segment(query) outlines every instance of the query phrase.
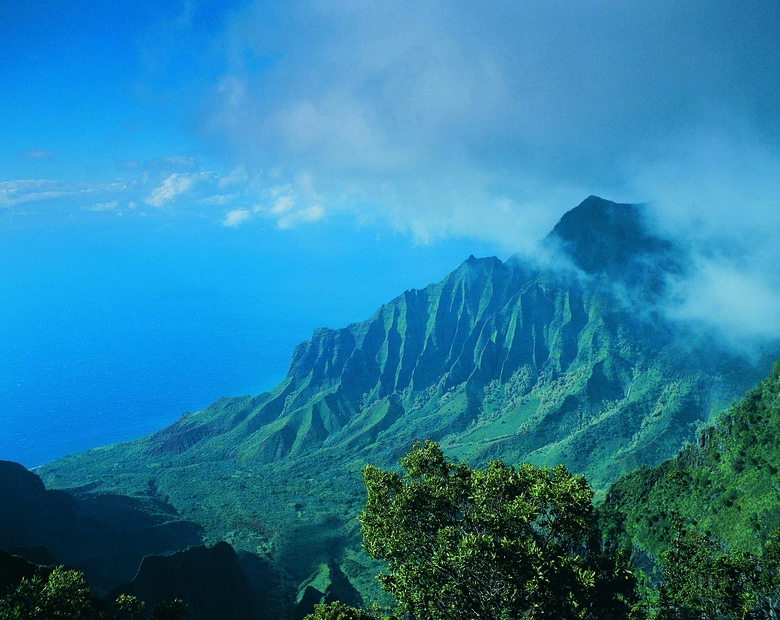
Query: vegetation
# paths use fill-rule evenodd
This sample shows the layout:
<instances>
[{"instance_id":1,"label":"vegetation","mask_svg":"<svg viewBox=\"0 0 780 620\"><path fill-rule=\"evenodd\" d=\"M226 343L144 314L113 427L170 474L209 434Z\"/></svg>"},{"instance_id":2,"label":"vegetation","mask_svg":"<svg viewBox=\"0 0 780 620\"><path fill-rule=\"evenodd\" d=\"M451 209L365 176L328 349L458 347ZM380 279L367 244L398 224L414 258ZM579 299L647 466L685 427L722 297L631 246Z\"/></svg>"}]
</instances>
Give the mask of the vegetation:
<instances>
[{"instance_id":1,"label":"vegetation","mask_svg":"<svg viewBox=\"0 0 780 620\"><path fill-rule=\"evenodd\" d=\"M678 530L670 515L677 514L700 532L715 532L726 547L760 555L771 532L780 528L780 487L777 483L780 470L780 364L776 364L770 376L748 392L719 419L716 425L704 428L699 434L698 440L684 448L676 457L651 468L643 467L614 483L598 511L601 529L609 540L627 550L633 550L649 574L653 572L652 559L661 557L677 538Z\"/></svg>"},{"instance_id":2,"label":"vegetation","mask_svg":"<svg viewBox=\"0 0 780 620\"><path fill-rule=\"evenodd\" d=\"M597 540L614 549L624 542L625 534L613 520L609 531L596 531L593 518L592 491L582 477L572 476L562 465L550 470L525 464L516 469L496 460L480 471L447 461L438 443L429 441L415 446L401 461L402 473L368 466L362 471L368 497L361 517L364 546L370 555L385 562L386 570L377 576L383 588L393 596L397 605L390 611L398 617L449 620L523 618L646 618L650 620L758 620L780 616L780 528L767 533L759 554L725 545L709 532L700 531L676 511L669 514L671 532L667 549L659 554L654 586L640 585L620 553L605 553ZM776 366L771 376L731 409L724 421L733 429L749 419L764 424L777 413L780 366ZM318 608L308 620L364 619L377 618L361 610L336 603ZM601 510L602 525L609 510ZM704 436L712 436L712 429L705 429Z\"/></svg>"},{"instance_id":3,"label":"vegetation","mask_svg":"<svg viewBox=\"0 0 780 620\"><path fill-rule=\"evenodd\" d=\"M394 612L403 617L455 620L471 618L494 619L533 617L568 618L627 618L635 601L633 576L619 557L588 547L593 533L592 492L582 476L573 476L562 466L549 470L526 464L517 469L495 460L481 471L447 461L437 443L416 444L402 460L403 474L368 466L362 471L368 497L361 518L365 548L372 557L385 561L388 570L377 578L398 604ZM311 618L338 618L356 612L333 608L319 610Z\"/></svg>"},{"instance_id":4,"label":"vegetation","mask_svg":"<svg viewBox=\"0 0 780 620\"><path fill-rule=\"evenodd\" d=\"M115 602L113 610L93 594L82 573L59 566L50 571L47 577L42 571L30 578L23 578L15 589L0 599L0 620L51 620L57 618L72 620L141 620L148 617L144 615L145 603L132 596L120 595ZM156 604L151 612L150 620L184 620L187 616L187 606L180 600Z\"/></svg>"},{"instance_id":5,"label":"vegetation","mask_svg":"<svg viewBox=\"0 0 780 620\"><path fill-rule=\"evenodd\" d=\"M739 620L777 618L780 610L780 531L775 531L770 537L761 557L742 551L730 551L710 535L687 528L679 515L675 514L672 518L676 532L671 547L662 556L662 579L656 594L649 604L654 620L718 619Z\"/></svg>"},{"instance_id":6,"label":"vegetation","mask_svg":"<svg viewBox=\"0 0 780 620\"><path fill-rule=\"evenodd\" d=\"M83 575L79 572L57 567L46 577L40 574L28 579L23 579L15 590L0 600L0 618L32 620L47 620L58 617L76 620L85 620L99 617L99 610Z\"/></svg>"},{"instance_id":7,"label":"vegetation","mask_svg":"<svg viewBox=\"0 0 780 620\"><path fill-rule=\"evenodd\" d=\"M378 620L377 616L363 610L343 604L338 601L327 604L321 604L315 605L314 612L306 616L305 620Z\"/></svg>"},{"instance_id":8,"label":"vegetation","mask_svg":"<svg viewBox=\"0 0 780 620\"><path fill-rule=\"evenodd\" d=\"M416 443L400 461L400 472L370 465L361 470L367 498L360 519L365 551L385 566L377 580L394 601L380 614L337 602L316 606L307 620L388 620L392 618L446 620L530 618L626 620L761 620L780 616L780 528L755 527L755 523L770 525L774 520L755 516L773 502L765 488L774 486L777 458L771 451L780 443L780 364L770 376L731 408L716 427L704 428L697 443L656 468L645 468L616 484L597 511L592 504L594 494L583 476L572 475L562 464L548 470L527 463L513 468L496 459L479 470L448 460L437 442ZM60 568L25 579L0 601L0 618L96 618L138 620L144 619L144 603L124 594L110 608L93 596L81 573ZM636 526L638 513L648 512L652 524L652 511L668 510L655 552L642 551L630 536L647 533ZM710 530L701 526L718 523L718 501L739 505L743 520L737 525ZM149 616L154 620L173 620L187 615L182 602L157 605ZM701 480L724 485L718 496L702 486ZM632 548L635 564L630 567L621 548ZM674 506L681 506L699 518L689 518ZM751 535L732 536L741 527Z\"/></svg>"},{"instance_id":9,"label":"vegetation","mask_svg":"<svg viewBox=\"0 0 780 620\"><path fill-rule=\"evenodd\" d=\"M697 430L716 419L722 408L757 380L761 371L743 359L731 356L711 339L665 322L655 311L667 276L679 274L681 254L646 232L639 209L592 198L566 216L547 240L564 248L580 271L577 275L521 260L469 259L439 283L406 292L379 309L370 319L339 329L320 329L295 349L285 381L267 394L222 399L146 438L61 459L39 470L47 487L93 497L113 493L171 506L170 520L185 519L202 526L206 545L225 540L237 549L258 555L276 570L272 582L283 583L274 611L290 608L309 585L325 594L324 572L345 576L363 600L376 600L380 589L372 576L378 563L362 553L359 516L364 501L359 474L367 462L389 471L418 438L434 438L448 455L486 469L474 471L472 485L482 476L529 477L536 469L525 466L502 474L489 462L530 463L553 484L557 470L543 469L561 462L569 471L586 476L599 502L613 483L642 464L657 465L696 439ZM780 525L780 498L772 478L780 461L780 438L768 429L760 450L750 445L753 429L778 423L767 415L720 424L673 461L641 470L613 486L598 519L602 545L622 550L647 572L652 586L659 584L661 556L677 535L668 515L676 509L697 532L716 531L726 546L759 556L768 531ZM563 556L559 569L581 574L570 586L598 596L610 588L583 586L587 571L609 576L612 555L600 556L590 528ZM476 553L480 546L465 534L452 542ZM400 561L394 549L377 549L376 556L389 563ZM742 446L727 447L742 435ZM401 477L403 490L413 481Z\"/></svg>"},{"instance_id":10,"label":"vegetation","mask_svg":"<svg viewBox=\"0 0 780 620\"><path fill-rule=\"evenodd\" d=\"M416 439L433 438L454 458L482 467L492 460L541 466L563 463L570 470L584 475L601 495L614 480L643 462L653 464L675 454L709 414L755 377L726 374L733 361L708 350L694 357L676 347L675 338L651 323L639 322L609 297L609 286L584 289L575 281L492 259L473 259L437 285L407 293L380 309L370 320L341 330L319 330L295 352L288 377L272 393L251 397L226 398L156 434L137 441L65 458L40 470L47 487L160 499L174 507L182 518L204 527L206 545L225 540L235 547L276 561L299 588L322 564L337 563L365 599L377 595L370 564L361 554L357 519L363 504L359 473L366 462L389 469Z\"/></svg>"}]
</instances>

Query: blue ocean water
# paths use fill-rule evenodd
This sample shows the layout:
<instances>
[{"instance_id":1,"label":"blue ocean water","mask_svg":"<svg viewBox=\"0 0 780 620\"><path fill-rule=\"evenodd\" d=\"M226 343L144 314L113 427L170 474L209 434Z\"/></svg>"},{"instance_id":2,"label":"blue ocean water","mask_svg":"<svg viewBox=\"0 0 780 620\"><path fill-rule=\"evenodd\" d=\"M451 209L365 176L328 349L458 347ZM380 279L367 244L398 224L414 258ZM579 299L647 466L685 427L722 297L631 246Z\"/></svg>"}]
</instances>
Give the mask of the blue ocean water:
<instances>
[{"instance_id":1,"label":"blue ocean water","mask_svg":"<svg viewBox=\"0 0 780 620\"><path fill-rule=\"evenodd\" d=\"M304 230L278 231L265 224L228 230L211 221L169 219L113 221L98 218L94 221L31 227L0 220L0 458L35 467L62 455L147 435L175 421L185 411L196 411L223 396L254 394L270 389L284 377L295 345L308 337L317 326L338 327L369 317L377 308L405 290L439 280L471 253L490 251L465 240L420 247L399 236L377 237L376 233L333 222Z\"/></svg>"},{"instance_id":2,"label":"blue ocean water","mask_svg":"<svg viewBox=\"0 0 780 620\"><path fill-rule=\"evenodd\" d=\"M252 271L233 262L250 258L230 246L236 239L223 239L223 248L200 249L197 231L156 230L145 228L66 228L6 232L0 256L0 457L34 467L64 454L148 434L173 422L185 410L195 411L223 395L237 395L269 389L283 377L294 343L306 337L308 327L299 315L285 322L270 305L263 309L262 300L275 285L260 268Z\"/></svg>"}]
</instances>

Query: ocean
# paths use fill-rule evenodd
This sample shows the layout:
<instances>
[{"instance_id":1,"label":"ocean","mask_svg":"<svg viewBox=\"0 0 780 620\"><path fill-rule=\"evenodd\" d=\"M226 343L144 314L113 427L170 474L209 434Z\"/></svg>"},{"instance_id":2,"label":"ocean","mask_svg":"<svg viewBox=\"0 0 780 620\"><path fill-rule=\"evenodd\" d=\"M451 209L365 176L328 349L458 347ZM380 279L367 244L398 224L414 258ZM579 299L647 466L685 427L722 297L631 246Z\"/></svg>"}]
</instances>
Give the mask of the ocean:
<instances>
[{"instance_id":1,"label":"ocean","mask_svg":"<svg viewBox=\"0 0 780 620\"><path fill-rule=\"evenodd\" d=\"M279 231L268 224L229 229L209 221L158 218L61 222L48 227L26 226L22 217L12 223L6 215L0 226L0 457L32 468L74 452L136 438L157 431L178 419L184 411L195 412L223 396L255 395L273 388L285 376L294 347L320 326L337 328L370 317L380 305L406 290L440 280L478 247L464 240L417 246L403 236L384 236L333 220L308 229Z\"/></svg>"}]
</instances>

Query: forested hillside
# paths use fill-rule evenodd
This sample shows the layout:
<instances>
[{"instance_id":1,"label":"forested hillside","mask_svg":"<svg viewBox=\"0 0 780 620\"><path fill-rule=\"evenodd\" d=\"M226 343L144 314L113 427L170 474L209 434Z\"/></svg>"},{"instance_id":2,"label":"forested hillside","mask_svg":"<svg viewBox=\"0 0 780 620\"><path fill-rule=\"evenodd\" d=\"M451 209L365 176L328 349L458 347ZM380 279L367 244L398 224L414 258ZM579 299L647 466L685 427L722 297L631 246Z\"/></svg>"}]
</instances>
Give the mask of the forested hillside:
<instances>
[{"instance_id":1,"label":"forested hillside","mask_svg":"<svg viewBox=\"0 0 780 620\"><path fill-rule=\"evenodd\" d=\"M769 534L780 527L780 388L780 364L775 364L772 374L738 401L713 425L701 430L696 441L684 448L676 457L651 468L643 467L622 478L611 487L600 510L600 520L607 536L624 547L658 560L664 550L668 549L675 532L673 515L677 515L691 527L703 533L709 532L729 548L760 554Z\"/></svg>"}]
</instances>

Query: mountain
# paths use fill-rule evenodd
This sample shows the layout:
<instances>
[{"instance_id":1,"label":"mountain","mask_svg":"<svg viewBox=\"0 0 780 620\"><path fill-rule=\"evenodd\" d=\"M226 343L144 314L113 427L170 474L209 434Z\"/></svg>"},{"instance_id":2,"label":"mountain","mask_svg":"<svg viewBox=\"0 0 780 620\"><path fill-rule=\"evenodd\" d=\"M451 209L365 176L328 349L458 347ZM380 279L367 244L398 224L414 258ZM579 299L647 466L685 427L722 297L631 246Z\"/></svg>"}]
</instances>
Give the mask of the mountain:
<instances>
[{"instance_id":1,"label":"mountain","mask_svg":"<svg viewBox=\"0 0 780 620\"><path fill-rule=\"evenodd\" d=\"M134 498L109 494L93 494L87 489L80 489L76 496L58 490L47 490L38 476L16 463L0 460L0 597L37 573L48 575L55 566L63 564L83 572L91 587L110 605L121 594L132 594L152 608L157 604L180 598L188 605L188 618L195 620L223 617L236 620L289 617L278 610L293 609L296 601L296 586L273 562L243 551L238 553L224 541L210 547L202 546L202 529L194 523L182 521L172 507L152 498ZM301 616L313 610L311 604L301 606Z\"/></svg>"},{"instance_id":2,"label":"mountain","mask_svg":"<svg viewBox=\"0 0 780 620\"><path fill-rule=\"evenodd\" d=\"M183 520L172 507L153 497L128 497L111 494L89 494L84 488L78 497L58 490L47 490L38 476L16 463L0 460L0 547L35 563L52 565L62 563L78 567L98 589L106 591L132 579L142 559L147 555L163 553L200 543L204 532L197 524Z\"/></svg>"},{"instance_id":3,"label":"mountain","mask_svg":"<svg viewBox=\"0 0 780 620\"><path fill-rule=\"evenodd\" d=\"M780 526L780 364L776 364L772 373L755 388L749 391L712 425L703 429L695 442L688 445L674 457L654 467L643 467L621 478L611 487L599 509L600 527L610 541L640 556L640 564L650 569L669 546L674 536L670 515L678 512L694 529L714 534L728 549L746 551L760 555L768 535Z\"/></svg>"},{"instance_id":4,"label":"mountain","mask_svg":"<svg viewBox=\"0 0 780 620\"><path fill-rule=\"evenodd\" d=\"M684 272L684 255L672 242L657 236L650 229L645 219L645 207L641 205L609 202L595 196L590 196L577 207L563 216L544 243L548 245L558 245L562 251L580 269L589 274L601 274L607 276L613 284L617 282L626 284L632 287L659 289L664 276Z\"/></svg>"},{"instance_id":5,"label":"mountain","mask_svg":"<svg viewBox=\"0 0 780 620\"><path fill-rule=\"evenodd\" d=\"M204 528L207 544L225 540L238 548L274 559L299 583L299 597L315 582L324 593L323 575L341 572L363 596L375 596L374 566L361 551L357 520L364 499L358 471L367 463L392 467L416 439L437 439L446 452L477 466L496 457L510 463L563 464L586 476L600 494L623 474L673 456L708 421L765 373L709 340L664 319L664 293L668 280L685 274L685 253L651 231L643 208L590 197L564 216L540 246L539 258L469 258L442 281L419 290L409 290L383 306L370 319L338 329L320 329L295 349L286 378L271 393L222 399L149 437L60 459L39 470L49 487L125 494L158 498Z\"/></svg>"}]
</instances>

